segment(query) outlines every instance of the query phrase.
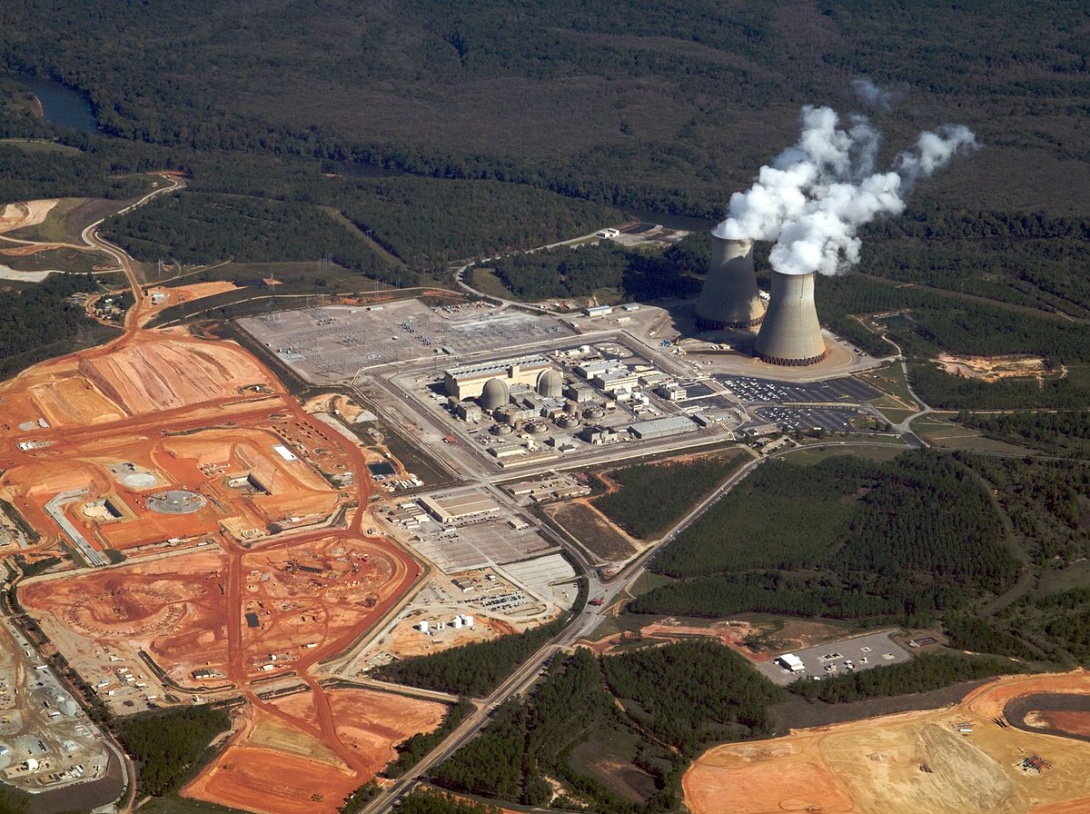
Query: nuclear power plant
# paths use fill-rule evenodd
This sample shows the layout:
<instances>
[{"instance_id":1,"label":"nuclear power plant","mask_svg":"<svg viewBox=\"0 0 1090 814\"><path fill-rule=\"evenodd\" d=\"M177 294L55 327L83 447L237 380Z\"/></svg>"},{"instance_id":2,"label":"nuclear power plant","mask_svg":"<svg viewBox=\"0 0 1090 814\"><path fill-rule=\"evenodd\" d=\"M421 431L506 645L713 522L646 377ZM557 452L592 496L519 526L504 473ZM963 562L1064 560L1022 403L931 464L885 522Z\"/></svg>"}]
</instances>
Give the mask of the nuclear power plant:
<instances>
[{"instance_id":1,"label":"nuclear power plant","mask_svg":"<svg viewBox=\"0 0 1090 814\"><path fill-rule=\"evenodd\" d=\"M722 232L724 224L720 224L712 233L713 242L711 262L706 280L697 302L696 311L697 322L701 329L743 328L752 327L761 323L764 310L759 294L754 274L753 242L748 240L729 240Z\"/></svg>"},{"instance_id":2,"label":"nuclear power plant","mask_svg":"<svg viewBox=\"0 0 1090 814\"><path fill-rule=\"evenodd\" d=\"M773 270L771 274L772 286L770 302L755 343L755 354L764 361L772 364L792 366L804 366L817 363L826 357L827 351L819 324L814 298L815 273L798 275L784 274Z\"/></svg>"}]
</instances>

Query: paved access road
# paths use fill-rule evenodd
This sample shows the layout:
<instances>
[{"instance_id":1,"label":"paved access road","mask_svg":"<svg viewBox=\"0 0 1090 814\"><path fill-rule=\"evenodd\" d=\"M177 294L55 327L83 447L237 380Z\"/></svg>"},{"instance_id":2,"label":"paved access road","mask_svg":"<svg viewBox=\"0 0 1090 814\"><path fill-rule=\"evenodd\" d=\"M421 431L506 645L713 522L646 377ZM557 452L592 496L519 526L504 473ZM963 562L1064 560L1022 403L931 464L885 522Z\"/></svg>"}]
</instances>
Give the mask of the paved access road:
<instances>
[{"instance_id":1,"label":"paved access road","mask_svg":"<svg viewBox=\"0 0 1090 814\"><path fill-rule=\"evenodd\" d=\"M492 712L512 697L526 692L539 676L546 661L558 653L563 652L577 641L591 634L609 612L609 607L644 571L649 561L660 548L671 541L761 463L764 459L752 459L736 472L718 489L687 514L662 538L643 552L610 580L604 580L594 571L588 572L590 598L602 598L602 605L597 607L588 605L573 617L567 627L520 666L489 696L438 746L414 767L379 795L363 810L363 814L376 814L391 811L397 800L410 790L417 780L433 766L448 758L469 741L485 726Z\"/></svg>"}]
</instances>

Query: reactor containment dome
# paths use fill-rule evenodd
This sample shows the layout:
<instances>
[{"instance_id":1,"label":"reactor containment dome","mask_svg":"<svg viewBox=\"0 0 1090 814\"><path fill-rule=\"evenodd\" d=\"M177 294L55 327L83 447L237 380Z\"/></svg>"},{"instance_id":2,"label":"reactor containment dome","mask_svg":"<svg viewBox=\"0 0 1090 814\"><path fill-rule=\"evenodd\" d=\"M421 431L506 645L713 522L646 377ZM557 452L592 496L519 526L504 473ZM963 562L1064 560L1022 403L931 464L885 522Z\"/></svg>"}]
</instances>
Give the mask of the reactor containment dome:
<instances>
[{"instance_id":1,"label":"reactor containment dome","mask_svg":"<svg viewBox=\"0 0 1090 814\"><path fill-rule=\"evenodd\" d=\"M509 389L506 382L497 378L493 378L485 382L479 401L482 410L488 411L492 411L504 406L509 402Z\"/></svg>"}]
</instances>

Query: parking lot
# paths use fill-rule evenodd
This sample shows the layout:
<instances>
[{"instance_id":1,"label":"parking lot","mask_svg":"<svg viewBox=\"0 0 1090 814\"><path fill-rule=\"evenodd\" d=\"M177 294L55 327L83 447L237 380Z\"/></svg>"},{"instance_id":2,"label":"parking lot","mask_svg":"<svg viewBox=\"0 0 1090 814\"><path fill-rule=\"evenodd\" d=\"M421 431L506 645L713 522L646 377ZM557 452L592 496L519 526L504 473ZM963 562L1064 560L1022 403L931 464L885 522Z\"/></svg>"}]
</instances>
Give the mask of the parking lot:
<instances>
[{"instance_id":1,"label":"parking lot","mask_svg":"<svg viewBox=\"0 0 1090 814\"><path fill-rule=\"evenodd\" d=\"M860 418L861 408L847 407L840 408L830 407L784 407L771 406L752 409L751 413L765 423L786 427L790 430L799 430L805 432L815 430L838 433L857 431L852 424L853 419Z\"/></svg>"},{"instance_id":2,"label":"parking lot","mask_svg":"<svg viewBox=\"0 0 1090 814\"><path fill-rule=\"evenodd\" d=\"M908 661L911 657L910 653L892 640L891 635L900 631L893 629L867 634L790 652L802 661L805 670L793 673L777 661L784 653L777 654L776 659L758 665L759 670L775 683L783 687L798 680L811 678L819 680L827 676L834 676Z\"/></svg>"},{"instance_id":3,"label":"parking lot","mask_svg":"<svg viewBox=\"0 0 1090 814\"><path fill-rule=\"evenodd\" d=\"M521 560L542 552L554 549L555 545L547 541L532 528L514 530L506 523L495 519L482 522L445 529L433 522L424 523L410 545L448 574Z\"/></svg>"},{"instance_id":4,"label":"parking lot","mask_svg":"<svg viewBox=\"0 0 1090 814\"><path fill-rule=\"evenodd\" d=\"M734 395L745 403L862 403L881 395L876 389L853 377L845 377L807 384L799 384L747 377L716 375L716 379Z\"/></svg>"}]
</instances>

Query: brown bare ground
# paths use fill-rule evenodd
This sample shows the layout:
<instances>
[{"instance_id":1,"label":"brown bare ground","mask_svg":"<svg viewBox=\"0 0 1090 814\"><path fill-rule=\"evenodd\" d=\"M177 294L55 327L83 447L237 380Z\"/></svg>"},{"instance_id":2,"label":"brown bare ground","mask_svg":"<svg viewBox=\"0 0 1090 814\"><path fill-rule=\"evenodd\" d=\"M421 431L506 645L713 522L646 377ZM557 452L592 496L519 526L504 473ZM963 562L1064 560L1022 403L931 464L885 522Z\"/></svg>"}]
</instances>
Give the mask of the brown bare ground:
<instances>
[{"instance_id":1,"label":"brown bare ground","mask_svg":"<svg viewBox=\"0 0 1090 814\"><path fill-rule=\"evenodd\" d=\"M65 244L55 243L43 243L45 242L28 245L23 245L10 248L6 248L0 249L0 253L9 256L26 256L34 254L40 251L46 251L64 247Z\"/></svg>"},{"instance_id":2,"label":"brown bare ground","mask_svg":"<svg viewBox=\"0 0 1090 814\"><path fill-rule=\"evenodd\" d=\"M360 778L360 784L366 782L397 756L395 746L415 734L433 731L440 725L447 708L442 704L364 689L340 689L329 694L338 736L343 744L356 751L371 776Z\"/></svg>"},{"instance_id":3,"label":"brown bare ground","mask_svg":"<svg viewBox=\"0 0 1090 814\"><path fill-rule=\"evenodd\" d=\"M996 725L994 721L1012 698L1039 693L1090 694L1090 674L1082 670L1068 674L1004 677L974 690L954 708L919 711L794 732L786 737L760 743L730 744L713 748L695 762L683 779L684 798L694 814L770 814L785 811L804 811L903 814L946 812L961 814L1070 814L1090 810L1085 779L1090 771L1090 744ZM1020 768L1022 758L1038 753L1053 766L1042 774ZM961 736L953 725L971 723L973 734Z\"/></svg>"},{"instance_id":4,"label":"brown bare ground","mask_svg":"<svg viewBox=\"0 0 1090 814\"><path fill-rule=\"evenodd\" d=\"M346 796L358 786L356 774L350 770L301 756L247 744L230 746L210 770L201 774L181 792L183 796L260 814L335 814L340 808Z\"/></svg>"},{"instance_id":5,"label":"brown bare ground","mask_svg":"<svg viewBox=\"0 0 1090 814\"><path fill-rule=\"evenodd\" d=\"M1045 358L1032 355L1012 355L988 357L976 356L957 356L942 352L935 360L946 373L964 378L976 379L990 383L1009 378L1034 378L1041 381L1044 377L1054 375L1057 371L1049 369ZM1067 373L1062 368L1059 372L1062 377Z\"/></svg>"},{"instance_id":6,"label":"brown bare ground","mask_svg":"<svg viewBox=\"0 0 1090 814\"><path fill-rule=\"evenodd\" d=\"M8 232L29 226L41 224L46 218L51 209L56 206L59 201L55 199L46 199L26 202L7 204L0 211L0 233Z\"/></svg>"},{"instance_id":7,"label":"brown bare ground","mask_svg":"<svg viewBox=\"0 0 1090 814\"><path fill-rule=\"evenodd\" d=\"M175 287L158 287L149 289L147 302L140 314L140 324L145 325L157 314L166 308L235 290L239 287L230 281L211 281ZM152 296L161 300L152 305Z\"/></svg>"},{"instance_id":8,"label":"brown bare ground","mask_svg":"<svg viewBox=\"0 0 1090 814\"><path fill-rule=\"evenodd\" d=\"M1040 713L1046 726L1065 732L1085 737L1090 737L1090 712L1066 711L1052 710Z\"/></svg>"},{"instance_id":9,"label":"brown bare ground","mask_svg":"<svg viewBox=\"0 0 1090 814\"><path fill-rule=\"evenodd\" d=\"M340 747L350 750L355 768L350 768L308 731L317 721L312 693L300 693L276 699L253 715L253 724L182 792L183 796L263 814L333 814L351 791L369 781L397 755L394 746L417 732L429 732L439 725L446 710L445 705L369 690L351 688L330 691L328 695Z\"/></svg>"}]
</instances>

